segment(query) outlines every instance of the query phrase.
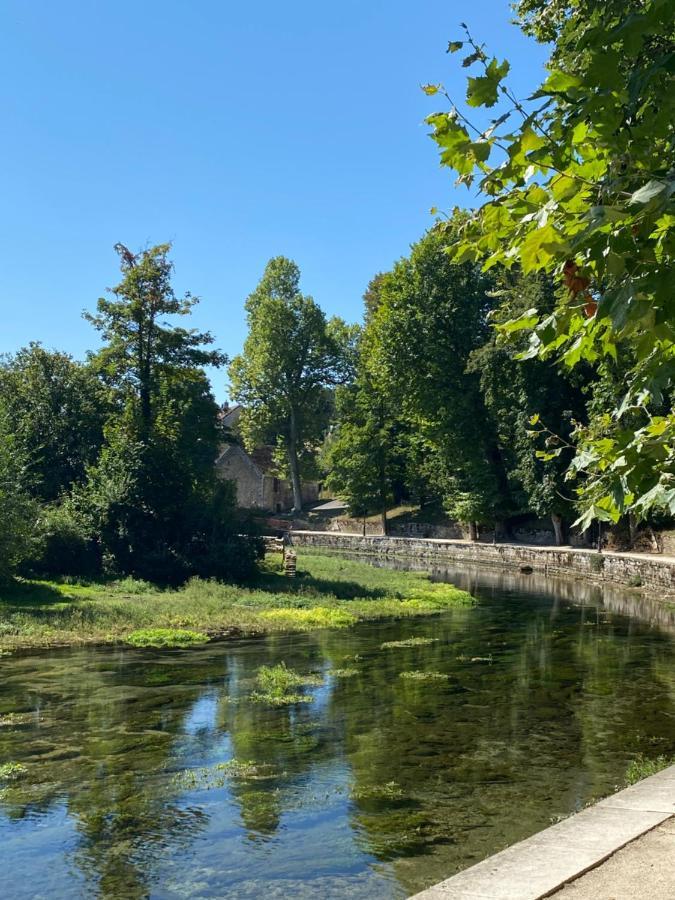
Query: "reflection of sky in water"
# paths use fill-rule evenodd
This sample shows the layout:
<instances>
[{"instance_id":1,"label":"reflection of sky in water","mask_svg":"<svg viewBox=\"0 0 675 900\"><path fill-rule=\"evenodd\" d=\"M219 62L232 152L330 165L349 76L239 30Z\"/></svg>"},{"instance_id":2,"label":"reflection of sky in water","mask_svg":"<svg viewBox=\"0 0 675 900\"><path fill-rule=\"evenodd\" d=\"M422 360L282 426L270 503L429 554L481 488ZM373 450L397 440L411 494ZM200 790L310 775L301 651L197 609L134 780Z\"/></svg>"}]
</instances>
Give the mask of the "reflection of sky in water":
<instances>
[{"instance_id":1,"label":"reflection of sky in water","mask_svg":"<svg viewBox=\"0 0 675 900\"><path fill-rule=\"evenodd\" d=\"M455 576L479 594L480 605L437 617L215 645L184 652L76 651L0 659L0 713L27 713L24 723L0 730L0 759L26 764L27 780L5 784L0 797L0 853L4 863L3 898L172 898L403 897L551 823L618 785L632 756L675 752L675 658L671 636L629 617L629 600L613 595L601 609L587 587L555 583L555 599L544 582L487 573ZM259 667L283 662L303 674L323 673L322 685L306 687L314 702L280 709L249 701ZM434 638L428 645L381 650L381 643L413 636ZM400 677L408 672L441 672L449 677L434 683ZM333 677L332 669L357 669L354 677Z\"/></svg>"}]
</instances>

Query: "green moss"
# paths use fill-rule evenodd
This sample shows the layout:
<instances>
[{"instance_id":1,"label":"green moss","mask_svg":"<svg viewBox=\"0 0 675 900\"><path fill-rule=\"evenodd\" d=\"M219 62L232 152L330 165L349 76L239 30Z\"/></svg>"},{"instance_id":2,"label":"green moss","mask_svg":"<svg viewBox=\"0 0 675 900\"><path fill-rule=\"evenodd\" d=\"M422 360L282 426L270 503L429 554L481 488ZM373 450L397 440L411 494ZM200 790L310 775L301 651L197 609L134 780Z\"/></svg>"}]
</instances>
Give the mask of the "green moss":
<instances>
[{"instance_id":1,"label":"green moss","mask_svg":"<svg viewBox=\"0 0 675 900\"><path fill-rule=\"evenodd\" d=\"M338 668L332 670L331 673L332 676L338 678L348 678L353 677L359 674L359 670L354 668Z\"/></svg>"},{"instance_id":2,"label":"green moss","mask_svg":"<svg viewBox=\"0 0 675 900\"><path fill-rule=\"evenodd\" d=\"M382 801L397 801L403 799L405 795L400 786L394 780L385 784L365 786L360 786L352 791L352 799L359 801L369 801L373 800Z\"/></svg>"},{"instance_id":3,"label":"green moss","mask_svg":"<svg viewBox=\"0 0 675 900\"><path fill-rule=\"evenodd\" d=\"M136 647L171 648L181 648L204 643L208 640L208 636L202 633L180 629L160 628L139 629L126 637L126 642Z\"/></svg>"}]
</instances>

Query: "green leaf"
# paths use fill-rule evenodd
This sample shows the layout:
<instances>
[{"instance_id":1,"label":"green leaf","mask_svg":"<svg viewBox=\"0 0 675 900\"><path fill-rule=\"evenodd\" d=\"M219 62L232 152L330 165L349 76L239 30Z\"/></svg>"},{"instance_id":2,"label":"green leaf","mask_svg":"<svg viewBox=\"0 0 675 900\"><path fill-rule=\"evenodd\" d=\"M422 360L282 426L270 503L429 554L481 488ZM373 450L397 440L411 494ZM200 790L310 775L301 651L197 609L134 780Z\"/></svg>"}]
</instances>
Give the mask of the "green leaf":
<instances>
[{"instance_id":1,"label":"green leaf","mask_svg":"<svg viewBox=\"0 0 675 900\"><path fill-rule=\"evenodd\" d=\"M538 312L534 307L517 318L508 321L496 327L500 332L508 334L523 330L530 330L538 324L539 320ZM535 423L531 419L531 425Z\"/></svg>"},{"instance_id":2,"label":"green leaf","mask_svg":"<svg viewBox=\"0 0 675 900\"><path fill-rule=\"evenodd\" d=\"M462 49L463 45L463 41L449 41L447 51L449 53L454 53Z\"/></svg>"},{"instance_id":3,"label":"green leaf","mask_svg":"<svg viewBox=\"0 0 675 900\"><path fill-rule=\"evenodd\" d=\"M505 59L500 65L494 57L486 68L486 75L468 78L467 95L467 104L473 107L483 106L490 107L497 103L499 84L509 71L510 65Z\"/></svg>"},{"instance_id":4,"label":"green leaf","mask_svg":"<svg viewBox=\"0 0 675 900\"><path fill-rule=\"evenodd\" d=\"M427 84L426 85L422 85L422 89L424 93L428 96L432 96L438 93L441 88L441 85Z\"/></svg>"}]
</instances>

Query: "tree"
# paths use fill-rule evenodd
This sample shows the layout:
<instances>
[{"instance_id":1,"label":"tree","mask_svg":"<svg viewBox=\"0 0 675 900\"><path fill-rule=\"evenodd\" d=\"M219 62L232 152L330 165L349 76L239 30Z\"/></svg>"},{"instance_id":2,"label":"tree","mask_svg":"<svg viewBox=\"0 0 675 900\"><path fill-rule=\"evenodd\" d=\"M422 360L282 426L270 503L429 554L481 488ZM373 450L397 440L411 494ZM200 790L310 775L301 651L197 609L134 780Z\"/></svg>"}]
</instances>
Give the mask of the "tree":
<instances>
[{"instance_id":1,"label":"tree","mask_svg":"<svg viewBox=\"0 0 675 900\"><path fill-rule=\"evenodd\" d=\"M179 582L193 574L222 577L251 572L258 546L237 536L242 529L236 519L231 487L218 482L214 464L220 437L218 411L203 365L220 365L225 359L218 351L205 349L212 341L211 335L177 326L162 317L188 315L196 301L192 296L176 299L170 280L169 245L160 245L135 256L118 244L124 278L112 292L115 300L99 299L97 316L87 316L102 333L106 343L92 358L92 363L111 387L115 411L106 424L104 445L96 463L88 467L86 482L74 488L65 506L76 531L95 547L103 567L110 571L132 574L155 581Z\"/></svg>"},{"instance_id":2,"label":"tree","mask_svg":"<svg viewBox=\"0 0 675 900\"><path fill-rule=\"evenodd\" d=\"M302 294L299 287L300 271L294 262L283 257L270 260L256 289L247 299L246 306L249 331L242 354L233 359L229 370L232 398L246 407L239 425L246 444L251 447L261 442L273 444L278 436L285 450L296 512L303 509L300 460L303 453L314 453L327 427L325 390L348 379L352 356L353 331L336 317L327 322L324 314L313 298Z\"/></svg>"},{"instance_id":3,"label":"tree","mask_svg":"<svg viewBox=\"0 0 675 900\"><path fill-rule=\"evenodd\" d=\"M553 0L523 0L519 5L524 29L541 41L554 41L547 79L527 102L519 100L505 82L510 63L490 57L465 28L464 39L450 42L449 52L469 49L462 65L480 70L467 79L466 107L460 109L441 85L426 85L426 94L445 97L450 108L427 117L444 164L458 172L460 182L470 187L477 177L484 204L468 216L452 252L455 262L480 261L484 267L520 265L524 273L547 272L564 288L554 311L545 313L534 307L506 328L530 332L530 345L524 356L559 357L570 367L617 356L619 346L628 348L633 360L623 399L607 417L580 428L575 435L577 454L573 469L585 475L578 488L584 527L594 518L616 520L627 510L641 517L658 508L675 512L675 415L671 407L675 374L675 318L672 301L673 257L675 250L675 180L672 169L675 108L675 23L670 0ZM492 122L474 121L472 109L491 109ZM639 427L625 425L638 414Z\"/></svg>"},{"instance_id":4,"label":"tree","mask_svg":"<svg viewBox=\"0 0 675 900\"><path fill-rule=\"evenodd\" d=\"M33 343L11 356L5 357L0 366L0 396L13 426L14 439L21 449L29 474L28 485L32 493L42 501L52 502L84 477L86 467L95 461L103 440L103 424L110 411L110 404L103 386L89 366L80 364L64 353L46 350L37 343Z\"/></svg>"},{"instance_id":5,"label":"tree","mask_svg":"<svg viewBox=\"0 0 675 900\"><path fill-rule=\"evenodd\" d=\"M84 313L85 317L103 335L104 347L92 356L92 364L105 380L131 398L136 406L142 435L147 435L151 431L162 384L185 377L185 373L207 365L220 366L228 360L220 351L204 349L214 341L210 334L166 324L162 316L188 316L198 299L187 292L181 299L175 295L171 282L173 265L168 258L171 244L160 244L135 255L120 243L114 247L120 258L123 277L121 282L109 292L113 299L103 298L98 299L96 314Z\"/></svg>"},{"instance_id":6,"label":"tree","mask_svg":"<svg viewBox=\"0 0 675 900\"><path fill-rule=\"evenodd\" d=\"M564 543L565 522L573 511L573 499L565 482L565 472L571 457L570 438L576 422L586 421L586 386L595 384L597 376L590 366L580 366L570 371L536 358L521 362L517 356L527 346L521 331L508 335L493 327L485 343L472 353L467 370L479 375L482 396L497 429L500 449L505 460L515 511L551 517L557 545ZM499 298L499 307L491 314L491 324L497 325L518 316L535 305L542 310L555 308L555 291L551 278L539 275L524 276L517 269L501 272L494 292ZM534 439L542 429L540 423L544 417L548 428L544 436L546 447ZM563 444L568 452L559 455L556 448Z\"/></svg>"},{"instance_id":7,"label":"tree","mask_svg":"<svg viewBox=\"0 0 675 900\"><path fill-rule=\"evenodd\" d=\"M481 394L479 375L466 370L473 351L484 344L490 333L487 317L496 301L489 295L493 280L472 264L453 266L447 252L450 237L439 233L429 233L413 247L409 258L402 260L379 281L379 300L368 322L364 344L366 363L375 387L399 407L401 416L422 435L427 449L425 471L432 489L442 497L448 513L468 523L505 521L513 508L507 476L494 422Z\"/></svg>"},{"instance_id":8,"label":"tree","mask_svg":"<svg viewBox=\"0 0 675 900\"><path fill-rule=\"evenodd\" d=\"M20 564L30 557L37 548L39 541L39 506L31 496L28 489L30 481L25 456L13 430L9 411L0 398L0 519L2 523L0 530L0 580L6 579L14 574Z\"/></svg>"}]
</instances>

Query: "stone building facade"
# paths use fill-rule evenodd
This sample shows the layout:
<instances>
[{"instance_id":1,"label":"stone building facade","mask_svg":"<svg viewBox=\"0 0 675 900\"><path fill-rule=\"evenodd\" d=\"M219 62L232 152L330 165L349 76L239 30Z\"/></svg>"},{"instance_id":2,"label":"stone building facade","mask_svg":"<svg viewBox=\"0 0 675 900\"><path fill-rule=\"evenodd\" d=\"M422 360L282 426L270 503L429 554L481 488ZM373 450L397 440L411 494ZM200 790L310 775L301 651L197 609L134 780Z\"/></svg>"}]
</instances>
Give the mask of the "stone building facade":
<instances>
[{"instance_id":1,"label":"stone building facade","mask_svg":"<svg viewBox=\"0 0 675 900\"><path fill-rule=\"evenodd\" d=\"M248 509L258 509L280 513L290 510L293 506L293 494L290 482L274 475L273 448L269 447L257 448L249 453L238 443L225 445L215 463L220 478L231 480L235 483L238 506ZM302 488L303 504L315 503L319 496L319 485L315 482L304 482Z\"/></svg>"}]
</instances>

